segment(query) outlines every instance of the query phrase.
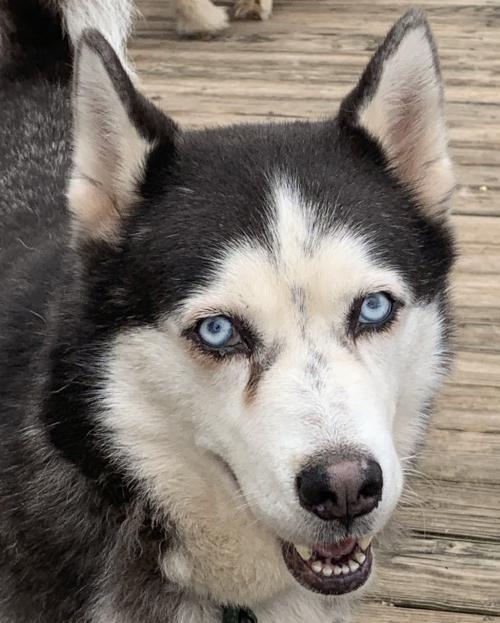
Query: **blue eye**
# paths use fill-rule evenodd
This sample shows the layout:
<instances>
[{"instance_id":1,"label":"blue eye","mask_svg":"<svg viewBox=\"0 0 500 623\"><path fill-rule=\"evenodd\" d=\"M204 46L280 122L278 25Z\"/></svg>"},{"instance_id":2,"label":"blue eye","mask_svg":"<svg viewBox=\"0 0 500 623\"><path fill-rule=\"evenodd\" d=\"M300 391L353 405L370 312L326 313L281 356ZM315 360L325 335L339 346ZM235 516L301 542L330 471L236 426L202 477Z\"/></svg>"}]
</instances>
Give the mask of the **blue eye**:
<instances>
[{"instance_id":1,"label":"blue eye","mask_svg":"<svg viewBox=\"0 0 500 623\"><path fill-rule=\"evenodd\" d=\"M382 292L378 292L367 295L364 299L362 303L358 320L359 324L372 325L379 325L385 323L391 317L393 309L393 301L388 295Z\"/></svg>"},{"instance_id":2,"label":"blue eye","mask_svg":"<svg viewBox=\"0 0 500 623\"><path fill-rule=\"evenodd\" d=\"M239 337L231 320L224 316L213 316L202 320L197 329L198 336L203 344L211 348L218 349L233 345L238 342Z\"/></svg>"}]
</instances>

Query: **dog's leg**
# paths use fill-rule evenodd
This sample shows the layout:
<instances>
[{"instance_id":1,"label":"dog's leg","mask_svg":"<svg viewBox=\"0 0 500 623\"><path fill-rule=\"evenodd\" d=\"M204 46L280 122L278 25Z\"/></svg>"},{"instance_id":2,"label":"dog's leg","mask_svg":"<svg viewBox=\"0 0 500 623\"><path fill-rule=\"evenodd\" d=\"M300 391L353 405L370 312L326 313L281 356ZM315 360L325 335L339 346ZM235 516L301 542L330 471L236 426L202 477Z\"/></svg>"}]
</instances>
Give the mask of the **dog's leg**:
<instances>
[{"instance_id":1,"label":"dog's leg","mask_svg":"<svg viewBox=\"0 0 500 623\"><path fill-rule=\"evenodd\" d=\"M235 0L233 11L233 15L235 19L255 19L268 20L272 13L273 0Z\"/></svg>"},{"instance_id":2,"label":"dog's leg","mask_svg":"<svg viewBox=\"0 0 500 623\"><path fill-rule=\"evenodd\" d=\"M222 7L217 7L209 0L175 0L176 22L176 29L179 34L192 36L197 35L216 33L224 29L228 26L228 20L226 10Z\"/></svg>"}]
</instances>

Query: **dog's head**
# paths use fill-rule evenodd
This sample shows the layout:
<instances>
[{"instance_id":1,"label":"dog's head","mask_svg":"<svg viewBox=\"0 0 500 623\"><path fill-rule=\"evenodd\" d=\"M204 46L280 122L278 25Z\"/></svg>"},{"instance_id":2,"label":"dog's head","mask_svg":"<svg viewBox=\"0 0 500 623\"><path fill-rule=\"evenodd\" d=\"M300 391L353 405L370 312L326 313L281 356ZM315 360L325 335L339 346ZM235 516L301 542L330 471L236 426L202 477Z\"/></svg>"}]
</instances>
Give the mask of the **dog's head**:
<instances>
[{"instance_id":1,"label":"dog's head","mask_svg":"<svg viewBox=\"0 0 500 623\"><path fill-rule=\"evenodd\" d=\"M73 217L73 243L82 257L88 292L88 317L108 331L99 359L100 381L96 416L106 433L107 452L141 484L154 504L165 507L182 538L184 559L165 565L166 573L223 599L246 596L244 583L267 595L293 575L302 585L317 592L337 595L355 590L366 582L372 566L371 538L381 530L395 508L402 489L405 460L414 452L430 401L438 385L447 354L447 281L453 253L446 206L453 184L443 113L441 78L433 40L423 14L411 11L395 25L332 121L233 127L184 134L136 91L110 49L97 33L86 33L80 46L75 74L75 156L69 199ZM190 538L198 543L188 554Z\"/></svg>"}]
</instances>

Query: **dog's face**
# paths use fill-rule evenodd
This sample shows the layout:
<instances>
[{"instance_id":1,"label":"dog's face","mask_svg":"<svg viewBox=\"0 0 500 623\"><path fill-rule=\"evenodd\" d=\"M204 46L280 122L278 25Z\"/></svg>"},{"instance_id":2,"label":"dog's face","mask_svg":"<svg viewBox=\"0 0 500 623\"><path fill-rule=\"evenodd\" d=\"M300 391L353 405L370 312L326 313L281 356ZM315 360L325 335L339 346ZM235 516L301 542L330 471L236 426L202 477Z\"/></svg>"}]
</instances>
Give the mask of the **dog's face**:
<instances>
[{"instance_id":1,"label":"dog's face","mask_svg":"<svg viewBox=\"0 0 500 623\"><path fill-rule=\"evenodd\" d=\"M372 558L370 539L382 529L398 502L403 484L404 462L414 450L446 360L447 278L453 254L444 207L452 186L441 107L441 86L433 43L423 16L411 12L395 26L334 121L225 129L182 135L136 93L104 44L94 35L88 35L80 50L76 92L77 146L69 200L75 216L74 242L87 258L105 248L107 275L98 283L115 317L128 318L113 334L103 355L105 384L98 418L109 431L113 454L145 487L153 500L165 507L185 541L200 531L200 551L217 542L220 560L203 563L204 551L189 552L193 559L182 572L165 562L166 573L183 583L232 600L231 576L222 570L234 560L233 576L269 595L288 573L312 591L338 595L358 589L370 577ZM234 568L246 565L268 583L267 587ZM224 589L215 588L210 574L224 576ZM270 574L258 559L267 549ZM125 218L115 218L117 205Z\"/></svg>"},{"instance_id":2,"label":"dog's face","mask_svg":"<svg viewBox=\"0 0 500 623\"><path fill-rule=\"evenodd\" d=\"M337 174L329 184L325 179L315 198L307 193L307 181L280 177L268 181L266 201L261 207L268 221L260 236L217 244L219 257L211 264L206 281L185 299L160 330L169 367L159 371L159 379L172 375L165 388L165 404L171 405L172 393L178 402L188 402L182 416L192 423L195 446L222 459L234 475L250 510L284 542L284 557L291 571L305 584L320 592L339 594L355 589L366 581L370 570L370 543L356 540L374 535L384 526L399 498L403 482L402 461L412 453L424 424L422 411L435 390L442 371L444 353L442 291L424 292L430 275L411 276L412 266L428 266L433 258L411 241L423 223L403 223L396 212L406 208L403 197L383 185L377 198L377 180L365 179L372 201L395 220L385 227L380 223L354 225L346 213L352 205ZM425 235L433 239L432 254L446 243L434 229L424 226ZM318 568L322 562L321 575L309 573L297 551ZM304 166L303 175L315 167L309 162Z\"/></svg>"}]
</instances>

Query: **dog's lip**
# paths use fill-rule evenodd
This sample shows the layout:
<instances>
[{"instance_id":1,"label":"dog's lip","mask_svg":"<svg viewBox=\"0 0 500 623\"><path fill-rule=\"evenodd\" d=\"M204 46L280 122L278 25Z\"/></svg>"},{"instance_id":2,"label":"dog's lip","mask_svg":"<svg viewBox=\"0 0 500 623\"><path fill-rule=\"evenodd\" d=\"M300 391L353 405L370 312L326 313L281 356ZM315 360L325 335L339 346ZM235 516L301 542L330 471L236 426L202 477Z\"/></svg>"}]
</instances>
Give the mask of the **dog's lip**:
<instances>
[{"instance_id":1,"label":"dog's lip","mask_svg":"<svg viewBox=\"0 0 500 623\"><path fill-rule=\"evenodd\" d=\"M359 589L365 584L371 574L373 559L370 536L357 540L351 538L337 543L317 545L312 547L306 547L284 542L282 546L283 557L288 570L298 582L309 590L326 595L342 595ZM310 554L309 558L305 559Z\"/></svg>"},{"instance_id":2,"label":"dog's lip","mask_svg":"<svg viewBox=\"0 0 500 623\"><path fill-rule=\"evenodd\" d=\"M327 595L343 595L354 591L362 587L370 577L373 561L373 556L371 548L372 536L366 536L358 539L350 538L335 543L317 544L310 548L305 546L295 545L289 542L281 541L284 561L289 571L300 584L311 591ZM361 552L365 557L364 563L359 563L359 568L346 575L333 575L329 577L316 573L311 565L321 559L332 561L335 568L334 560L340 557L347 558ZM242 492L239 482L234 472L228 464L222 457L215 455L221 462L233 478L238 489ZM303 556L305 550L310 550L313 554L312 560L305 560ZM299 554L298 548L303 552Z\"/></svg>"}]
</instances>

